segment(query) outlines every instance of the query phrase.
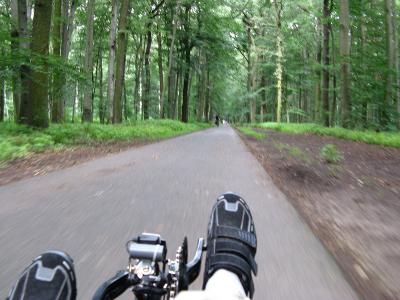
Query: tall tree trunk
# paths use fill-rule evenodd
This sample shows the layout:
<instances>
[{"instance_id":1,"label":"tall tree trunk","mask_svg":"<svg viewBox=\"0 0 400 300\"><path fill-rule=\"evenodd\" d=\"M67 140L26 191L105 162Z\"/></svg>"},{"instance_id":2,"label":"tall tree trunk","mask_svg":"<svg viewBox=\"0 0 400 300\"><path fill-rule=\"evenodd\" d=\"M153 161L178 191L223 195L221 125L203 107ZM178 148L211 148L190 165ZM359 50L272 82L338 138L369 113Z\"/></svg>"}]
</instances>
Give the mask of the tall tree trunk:
<instances>
[{"instance_id":1,"label":"tall tree trunk","mask_svg":"<svg viewBox=\"0 0 400 300\"><path fill-rule=\"evenodd\" d=\"M124 80L123 87L123 94L124 104L123 109L124 107L123 112L124 120L127 121L128 119L128 113L127 98L126 87L126 83Z\"/></svg>"},{"instance_id":2,"label":"tall tree trunk","mask_svg":"<svg viewBox=\"0 0 400 300\"><path fill-rule=\"evenodd\" d=\"M360 34L360 41L359 45L360 51L360 60L361 74L365 74L366 70L365 63L365 55L364 50L365 46L367 29L365 23L365 18L363 12L361 12L359 24ZM361 122L362 122L361 126L365 128L369 127L368 126L368 103L367 99L364 95L360 100L361 100ZM360 0L360 7L364 7L363 4L364 4L362 0Z\"/></svg>"},{"instance_id":3,"label":"tall tree trunk","mask_svg":"<svg viewBox=\"0 0 400 300\"><path fill-rule=\"evenodd\" d=\"M173 100L172 104L171 117L172 119L176 119L176 117L179 121L181 118L181 97L182 93L180 92L180 88L182 80L182 68L180 65L177 69L174 81L175 85L174 87L172 100Z\"/></svg>"},{"instance_id":4,"label":"tall tree trunk","mask_svg":"<svg viewBox=\"0 0 400 300\"><path fill-rule=\"evenodd\" d=\"M390 108L393 107L393 101L396 106L397 112L400 112L399 96L400 90L400 82L398 48L397 20L396 9L396 2L393 0L385 0L386 41L387 45L387 63L388 73L386 79L386 84L385 101L383 109L383 125L387 126L389 124L391 117ZM398 116L398 121L396 125L400 126L400 119ZM396 84L396 92L395 94L393 89Z\"/></svg>"},{"instance_id":5,"label":"tall tree trunk","mask_svg":"<svg viewBox=\"0 0 400 300\"><path fill-rule=\"evenodd\" d=\"M208 64L207 66L206 84L205 99L205 121L208 122L210 121L209 117L210 105L210 68Z\"/></svg>"},{"instance_id":6,"label":"tall tree trunk","mask_svg":"<svg viewBox=\"0 0 400 300\"><path fill-rule=\"evenodd\" d=\"M62 17L65 19L63 23L62 34L61 54L64 59L68 59L69 54L71 45L71 39L74 27L74 20L77 7L77 0L72 0L70 6L69 4L69 0L63 0L62 13Z\"/></svg>"},{"instance_id":7,"label":"tall tree trunk","mask_svg":"<svg viewBox=\"0 0 400 300\"><path fill-rule=\"evenodd\" d=\"M301 118L303 123L304 122L309 122L309 118L310 114L309 109L309 84L306 83L303 87L304 90L303 95L304 97L302 109L305 113L306 115ZM303 51L304 68L305 74L309 75L310 52L309 51L308 47L305 47Z\"/></svg>"},{"instance_id":8,"label":"tall tree trunk","mask_svg":"<svg viewBox=\"0 0 400 300\"><path fill-rule=\"evenodd\" d=\"M208 117L207 115L208 122L212 121L213 117L213 105L212 96L213 86L213 82L211 78L211 74L209 72L208 77L208 106L209 104L208 113Z\"/></svg>"},{"instance_id":9,"label":"tall tree trunk","mask_svg":"<svg viewBox=\"0 0 400 300\"><path fill-rule=\"evenodd\" d=\"M141 112L140 119L143 120L144 120L144 101L145 94L144 90L145 82L145 60L144 60L147 44L147 34L145 34L144 39L143 57L142 59L143 61L140 84L140 91L141 89L140 96L140 102L139 100L140 106L140 114Z\"/></svg>"},{"instance_id":10,"label":"tall tree trunk","mask_svg":"<svg viewBox=\"0 0 400 300\"><path fill-rule=\"evenodd\" d=\"M296 88L298 92L297 105L297 109L300 110L302 109L302 100L303 102L302 95L301 77L299 74L299 77L296 83ZM299 123L301 122L300 115L301 114L295 114L296 118L296 122Z\"/></svg>"},{"instance_id":11,"label":"tall tree trunk","mask_svg":"<svg viewBox=\"0 0 400 300\"><path fill-rule=\"evenodd\" d=\"M30 75L30 68L26 62L22 62L19 68L19 72L15 72L15 76L13 79L13 97L15 112L15 120L21 123L28 123L29 113L31 104L29 103L30 99L29 91ZM11 46L14 53L26 52L25 53L28 57L28 53L30 45L28 38L28 9L26 0L17 0L12 2L12 12L14 23L11 35L15 38L19 38L19 44L17 40L12 41Z\"/></svg>"},{"instance_id":12,"label":"tall tree trunk","mask_svg":"<svg viewBox=\"0 0 400 300\"><path fill-rule=\"evenodd\" d=\"M32 20L32 15L33 7L34 3L33 5L33 0L28 0L26 1L27 11L27 20L33 21Z\"/></svg>"},{"instance_id":13,"label":"tall tree trunk","mask_svg":"<svg viewBox=\"0 0 400 300\"><path fill-rule=\"evenodd\" d=\"M265 68L266 62L266 57L265 53L262 53L258 55L259 67L259 75L260 79L259 79L260 99L260 123L264 122L265 118L265 115L267 111L267 95L266 91L267 87L267 76L268 76ZM265 27L261 30L261 34L260 38L264 40L266 39L266 29ZM266 17L266 11L261 9L260 13L260 17L264 20Z\"/></svg>"},{"instance_id":14,"label":"tall tree trunk","mask_svg":"<svg viewBox=\"0 0 400 300\"><path fill-rule=\"evenodd\" d=\"M150 20L147 25L147 32L146 47L144 59L145 71L144 93L143 100L143 111L144 119L149 119L149 108L150 104L151 80L150 59L150 55L152 42L152 34L151 30L152 24Z\"/></svg>"},{"instance_id":15,"label":"tall tree trunk","mask_svg":"<svg viewBox=\"0 0 400 300\"><path fill-rule=\"evenodd\" d=\"M392 95L394 103L394 111L396 111L394 119L396 120L395 124L400 130L400 70L399 47L399 42L397 26L397 17L398 19L396 4L396 0L390 0L388 4L384 4L392 11L388 14L386 14L386 18L390 17L391 21L391 38L387 34L387 39L391 39L387 43L391 42L391 47L392 59L393 65L391 70L393 78L393 84L395 88ZM393 107L392 103L390 103L390 107ZM389 20L385 21L389 23Z\"/></svg>"},{"instance_id":16,"label":"tall tree trunk","mask_svg":"<svg viewBox=\"0 0 400 300\"><path fill-rule=\"evenodd\" d=\"M12 0L13 2L18 1L18 29L20 40L20 47L23 49L27 49L31 46L29 44L28 25L28 18L31 19L30 13L31 15L30 9L32 8L32 4L29 3L29 0Z\"/></svg>"},{"instance_id":17,"label":"tall tree trunk","mask_svg":"<svg viewBox=\"0 0 400 300\"><path fill-rule=\"evenodd\" d=\"M99 115L100 123L103 124L105 123L105 107L103 89L103 53L102 48L100 45L99 62Z\"/></svg>"},{"instance_id":18,"label":"tall tree trunk","mask_svg":"<svg viewBox=\"0 0 400 300\"><path fill-rule=\"evenodd\" d=\"M12 15L11 22L11 53L15 58L16 62L19 60L18 55L20 51L20 44L18 41L20 33L19 32L19 1L11 1L11 17ZM21 76L20 69L13 69L12 75L13 104L15 113L14 112L16 122L19 122L19 116L21 97L21 87L22 89L21 80Z\"/></svg>"},{"instance_id":19,"label":"tall tree trunk","mask_svg":"<svg viewBox=\"0 0 400 300\"><path fill-rule=\"evenodd\" d=\"M207 115L208 122L212 122L213 118L213 107L214 105L212 99L213 101L211 94L212 96L213 86L213 81L211 80L209 80L208 85L208 90L209 88L208 94L209 92L208 103L208 117ZM212 76L208 77L211 78L211 77Z\"/></svg>"},{"instance_id":20,"label":"tall tree trunk","mask_svg":"<svg viewBox=\"0 0 400 300\"><path fill-rule=\"evenodd\" d=\"M199 122L203 121L204 117L205 104L206 82L207 69L207 64L206 57L204 53L204 50L200 49L199 52L199 64L198 85L198 93L197 114L197 121Z\"/></svg>"},{"instance_id":21,"label":"tall tree trunk","mask_svg":"<svg viewBox=\"0 0 400 300\"><path fill-rule=\"evenodd\" d=\"M129 10L129 0L123 0L123 2L121 3L118 33L117 49L116 56L116 76L115 83L114 106L114 123L122 123L122 98L124 82L125 70L126 55L127 45L127 36L126 32L127 26L127 18Z\"/></svg>"},{"instance_id":22,"label":"tall tree trunk","mask_svg":"<svg viewBox=\"0 0 400 300\"><path fill-rule=\"evenodd\" d=\"M20 41L19 44L21 50L26 52L29 50L30 46L28 28L28 17L30 21L30 11L33 5L25 0L18 0L18 29ZM25 86L29 85L29 74L25 73L28 68L24 63L21 67L21 84ZM27 101L28 97L29 97L27 88L24 88L21 92L21 101Z\"/></svg>"},{"instance_id":23,"label":"tall tree trunk","mask_svg":"<svg viewBox=\"0 0 400 300\"><path fill-rule=\"evenodd\" d=\"M336 127L336 121L337 101L337 78L336 71L332 71L333 83L333 94L331 108L331 112L330 117L331 117L330 121L330 125L334 127L335 125ZM336 65L336 52L335 45L334 32L333 32L331 24L330 23L330 28L329 28L331 36L331 41L332 41L331 45L332 53L332 64L334 68Z\"/></svg>"},{"instance_id":24,"label":"tall tree trunk","mask_svg":"<svg viewBox=\"0 0 400 300\"><path fill-rule=\"evenodd\" d=\"M143 59L144 55L143 46L143 35L140 35L138 44L136 49L135 60L135 79L133 104L134 114L135 120L137 120L140 107L140 85L142 74Z\"/></svg>"},{"instance_id":25,"label":"tall tree trunk","mask_svg":"<svg viewBox=\"0 0 400 300\"><path fill-rule=\"evenodd\" d=\"M102 41L100 40L96 55L94 59L95 63L94 71L93 84L93 89L92 106L92 110L93 114L95 114L94 103L94 99L96 95L97 89L98 84L97 83L100 76L100 66ZM100 32L99 35L102 36L102 32ZM100 102L99 104L99 111L100 109ZM99 114L98 113L100 119L100 112Z\"/></svg>"},{"instance_id":26,"label":"tall tree trunk","mask_svg":"<svg viewBox=\"0 0 400 300\"><path fill-rule=\"evenodd\" d=\"M176 101L175 106L174 119L175 117L179 120L182 120L182 102L183 94L182 90L183 80L183 72L184 72L182 68L181 67L177 73L176 88L175 94L176 92Z\"/></svg>"},{"instance_id":27,"label":"tall tree trunk","mask_svg":"<svg viewBox=\"0 0 400 300\"><path fill-rule=\"evenodd\" d=\"M183 88L182 101L182 116L181 121L188 124L189 118L189 108L190 86L190 81L191 59L191 49L190 28L190 16L191 4L186 3L185 8L184 25L183 25L185 33L183 39L183 50L185 63L184 70Z\"/></svg>"},{"instance_id":28,"label":"tall tree trunk","mask_svg":"<svg viewBox=\"0 0 400 300\"><path fill-rule=\"evenodd\" d=\"M255 43L252 31L252 27L249 26L247 30L248 42L248 84L249 103L250 119L250 123L255 123L256 119L256 98L254 94L256 86L255 82L256 80L256 72L255 68L256 62L256 50Z\"/></svg>"},{"instance_id":29,"label":"tall tree trunk","mask_svg":"<svg viewBox=\"0 0 400 300\"><path fill-rule=\"evenodd\" d=\"M330 58L329 56L330 52L329 40L330 34L329 30L330 24L330 7L329 9L330 0L324 0L323 5L323 50L322 57L323 61L322 84L322 121L325 126L329 126L329 86L330 76L329 72Z\"/></svg>"},{"instance_id":30,"label":"tall tree trunk","mask_svg":"<svg viewBox=\"0 0 400 300\"><path fill-rule=\"evenodd\" d=\"M321 22L320 18L317 18L317 45L316 66L316 76L315 91L315 95L313 109L313 121L316 122L320 122L321 112L321 74L322 53L321 36L322 38L321 31Z\"/></svg>"},{"instance_id":31,"label":"tall tree trunk","mask_svg":"<svg viewBox=\"0 0 400 300\"><path fill-rule=\"evenodd\" d=\"M57 123L61 122L62 118L61 113L62 115L61 86L61 73L63 73L59 68L55 68L53 73L53 77L51 97L51 118L52 122ZM62 29L62 23L64 23L62 16L61 10L62 6L62 0L55 0L53 12L53 29L52 36L53 56L61 58L61 51Z\"/></svg>"},{"instance_id":32,"label":"tall tree trunk","mask_svg":"<svg viewBox=\"0 0 400 300\"><path fill-rule=\"evenodd\" d=\"M392 20L394 31L394 51L396 79L396 92L397 114L397 126L399 130L400 128L400 69L399 48L399 35L397 31L397 13L396 4L395 0L392 0L392 4L393 12Z\"/></svg>"},{"instance_id":33,"label":"tall tree trunk","mask_svg":"<svg viewBox=\"0 0 400 300\"><path fill-rule=\"evenodd\" d=\"M85 90L83 107L82 122L92 122L93 116L92 108L93 84L92 78L93 76L93 32L94 12L95 0L88 0L87 5L87 23L86 27L87 33L86 37L85 60L85 71L87 78L86 86Z\"/></svg>"},{"instance_id":34,"label":"tall tree trunk","mask_svg":"<svg viewBox=\"0 0 400 300\"><path fill-rule=\"evenodd\" d=\"M396 51L395 38L396 30L393 25L394 25L394 20L393 22L395 8L393 0L385 0L385 12L386 34L386 40L387 62L386 89L385 92L385 100L384 104L382 108L382 126L388 126L390 121L390 108L392 105L394 98L393 87L395 82L394 77L395 72L396 68Z\"/></svg>"},{"instance_id":35,"label":"tall tree trunk","mask_svg":"<svg viewBox=\"0 0 400 300\"><path fill-rule=\"evenodd\" d=\"M252 65L251 80L251 84L252 96L250 99L250 113L251 111L250 118L251 122L254 123L256 122L257 106L257 97L256 93L257 85L257 72L256 68L257 62L257 58L254 54ZM256 52L255 45L254 46L254 53Z\"/></svg>"},{"instance_id":36,"label":"tall tree trunk","mask_svg":"<svg viewBox=\"0 0 400 300\"><path fill-rule=\"evenodd\" d=\"M76 106L79 101L78 97L79 97L78 89L79 87L79 83L76 83L74 87L74 95L73 99L72 114L71 122L73 123L75 122L75 118Z\"/></svg>"},{"instance_id":37,"label":"tall tree trunk","mask_svg":"<svg viewBox=\"0 0 400 300\"><path fill-rule=\"evenodd\" d=\"M49 124L48 107L48 85L47 62L43 61L42 57L47 57L49 50L49 37L51 21L51 14L48 12L52 10L53 0L36 0L35 5L35 12L33 21L32 38L32 42L31 49L33 54L32 58L32 62L35 67L32 72L32 78L30 85L29 93L30 99L28 109L28 124L35 127L47 128Z\"/></svg>"},{"instance_id":38,"label":"tall tree trunk","mask_svg":"<svg viewBox=\"0 0 400 300\"><path fill-rule=\"evenodd\" d=\"M256 87L256 70L255 66L256 62L256 52L255 41L253 36L254 24L252 17L245 13L244 14L243 21L246 27L247 41L247 55L246 59L247 63L247 85L248 109L249 113L248 114L248 122L254 123L256 116L256 97L254 94Z\"/></svg>"},{"instance_id":39,"label":"tall tree trunk","mask_svg":"<svg viewBox=\"0 0 400 300\"><path fill-rule=\"evenodd\" d=\"M113 122L113 114L114 110L113 105L114 96L115 78L115 63L116 41L117 22L118 18L118 5L119 1L115 0L112 0L112 11L111 24L109 40L109 49L108 72L108 87L107 94L108 110L109 114L108 118L109 118L108 122L111 123Z\"/></svg>"},{"instance_id":40,"label":"tall tree trunk","mask_svg":"<svg viewBox=\"0 0 400 300\"><path fill-rule=\"evenodd\" d=\"M261 71L261 95L261 108L260 108L262 113L261 116L261 122L264 122L265 118L264 116L267 112L267 95L266 91L267 85L267 75L265 70L263 68ZM261 60L264 65L265 62L265 55L262 55Z\"/></svg>"},{"instance_id":41,"label":"tall tree trunk","mask_svg":"<svg viewBox=\"0 0 400 300\"><path fill-rule=\"evenodd\" d=\"M64 20L62 30L61 56L63 60L67 62L69 58L69 56L71 45L71 41L72 35L74 28L74 21L76 10L78 5L77 0L72 0L69 6L69 0L63 0L62 15ZM64 113L69 93L67 87L67 77L65 72L61 72L60 81L60 91L61 95L60 110L61 120L65 119Z\"/></svg>"},{"instance_id":42,"label":"tall tree trunk","mask_svg":"<svg viewBox=\"0 0 400 300\"><path fill-rule=\"evenodd\" d=\"M184 76L183 81L182 102L182 110L181 121L185 123L188 123L189 119L189 93L190 73L190 68L191 60L190 49L186 48L185 53L185 61Z\"/></svg>"},{"instance_id":43,"label":"tall tree trunk","mask_svg":"<svg viewBox=\"0 0 400 300\"><path fill-rule=\"evenodd\" d=\"M176 33L177 25L176 18L178 7L178 2L177 0L173 8L172 25L171 23L172 29L172 35L170 41L169 47L168 68L168 117L172 119L174 118L175 112L174 114L175 108L172 106L177 102L174 98L176 95L175 91L176 85L176 74L177 76L176 70L177 66L176 65L176 54L175 45Z\"/></svg>"},{"instance_id":44,"label":"tall tree trunk","mask_svg":"<svg viewBox=\"0 0 400 300\"><path fill-rule=\"evenodd\" d=\"M93 117L95 113L94 106L94 99L96 95L97 86L97 82L99 71L99 57L100 47L98 47L97 54L94 58L94 67L92 75L92 99L91 107L92 111L92 115Z\"/></svg>"},{"instance_id":45,"label":"tall tree trunk","mask_svg":"<svg viewBox=\"0 0 400 300\"><path fill-rule=\"evenodd\" d=\"M0 121L1 123L4 119L5 107L5 85L4 78L0 76Z\"/></svg>"},{"instance_id":46,"label":"tall tree trunk","mask_svg":"<svg viewBox=\"0 0 400 300\"><path fill-rule=\"evenodd\" d=\"M79 112L82 117L83 111L84 94L85 92L85 85L84 83L80 83L79 85L78 96L77 110L76 114L79 110Z\"/></svg>"},{"instance_id":47,"label":"tall tree trunk","mask_svg":"<svg viewBox=\"0 0 400 300\"><path fill-rule=\"evenodd\" d=\"M276 42L277 46L277 50L276 55L277 53L276 72L275 72L277 83L277 109L276 113L277 117L277 122L280 123L281 121L282 102L283 80L283 66L282 62L283 56L283 48L282 31L281 26L282 28L281 18L282 20L282 13L283 7L282 0L280 1L276 0L275 3L276 14L277 36L277 40Z\"/></svg>"},{"instance_id":48,"label":"tall tree trunk","mask_svg":"<svg viewBox=\"0 0 400 300\"><path fill-rule=\"evenodd\" d=\"M342 126L346 128L350 127L351 117L351 111L350 88L350 46L351 48L350 39L349 0L340 0L340 44L341 66L341 94L342 116Z\"/></svg>"},{"instance_id":49,"label":"tall tree trunk","mask_svg":"<svg viewBox=\"0 0 400 300\"><path fill-rule=\"evenodd\" d=\"M162 37L161 32L159 27L158 30L157 34L158 52L158 60L159 80L159 96L160 114L160 118L164 118L164 78L163 63L162 42Z\"/></svg>"},{"instance_id":50,"label":"tall tree trunk","mask_svg":"<svg viewBox=\"0 0 400 300\"><path fill-rule=\"evenodd\" d=\"M176 105L176 85L177 73L176 54L176 50L174 49L170 49L169 63L168 72L168 117L172 119L176 118L175 117ZM175 49L175 46L171 46L174 47Z\"/></svg>"}]
</instances>

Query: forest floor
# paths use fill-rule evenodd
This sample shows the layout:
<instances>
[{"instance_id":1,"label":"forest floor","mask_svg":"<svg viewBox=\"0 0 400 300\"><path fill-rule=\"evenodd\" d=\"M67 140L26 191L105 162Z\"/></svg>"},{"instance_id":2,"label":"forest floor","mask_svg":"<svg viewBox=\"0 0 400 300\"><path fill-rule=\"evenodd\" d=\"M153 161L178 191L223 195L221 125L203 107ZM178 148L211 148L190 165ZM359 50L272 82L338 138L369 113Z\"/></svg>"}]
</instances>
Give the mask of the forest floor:
<instances>
[{"instance_id":1,"label":"forest floor","mask_svg":"<svg viewBox=\"0 0 400 300\"><path fill-rule=\"evenodd\" d=\"M86 124L64 124L52 125L44 130L36 130L23 126L10 123L0 123L0 186L28 177L43 175L56 170L68 167L108 154L122 151L128 148L142 145L208 128L211 126L205 123L191 123L187 124L171 120L148 120L132 124L114 125Z\"/></svg>"},{"instance_id":2,"label":"forest floor","mask_svg":"<svg viewBox=\"0 0 400 300\"><path fill-rule=\"evenodd\" d=\"M122 141L104 142L92 143L88 145L72 146L59 149L50 149L40 153L32 153L25 157L17 158L2 165L0 165L0 186L26 178L37 176L44 175L53 171L73 166L108 154L120 152L130 148L144 145L155 142L155 140L134 140L130 141Z\"/></svg>"},{"instance_id":3,"label":"forest floor","mask_svg":"<svg viewBox=\"0 0 400 300\"><path fill-rule=\"evenodd\" d=\"M330 137L310 134L289 134L267 129L254 129L259 135L239 134L272 178L276 185L286 194L317 236L330 251L358 292L366 299L400 299L400 170L400 149L373 145ZM321 155L321 149L327 144L334 144L341 153L342 159L337 164L329 164Z\"/></svg>"}]
</instances>

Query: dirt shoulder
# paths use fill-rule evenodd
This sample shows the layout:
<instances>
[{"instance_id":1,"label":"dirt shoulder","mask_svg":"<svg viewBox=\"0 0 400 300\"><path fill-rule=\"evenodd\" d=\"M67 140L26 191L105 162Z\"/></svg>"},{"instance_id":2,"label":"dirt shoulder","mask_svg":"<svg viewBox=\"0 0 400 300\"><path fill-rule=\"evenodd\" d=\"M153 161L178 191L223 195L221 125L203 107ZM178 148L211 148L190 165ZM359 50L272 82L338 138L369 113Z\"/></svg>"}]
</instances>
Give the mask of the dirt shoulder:
<instances>
[{"instance_id":1,"label":"dirt shoulder","mask_svg":"<svg viewBox=\"0 0 400 300\"><path fill-rule=\"evenodd\" d=\"M132 141L123 141L104 143L93 143L89 145L66 147L56 150L47 150L41 153L37 153L11 161L0 167L0 186L26 178L37 176L44 175L53 171L69 167L106 155L123 151L129 148L142 146L156 141L142 140L134 140Z\"/></svg>"},{"instance_id":2,"label":"dirt shoulder","mask_svg":"<svg viewBox=\"0 0 400 300\"><path fill-rule=\"evenodd\" d=\"M256 139L239 133L251 151L257 158L272 178L275 183L288 197L315 233L335 258L354 287L364 299L400 299L400 149L365 144L328 137L306 134L293 135L262 129L255 129L268 135L265 139ZM343 160L336 164L329 164L320 156L320 149L327 144L334 144L343 156Z\"/></svg>"}]
</instances>

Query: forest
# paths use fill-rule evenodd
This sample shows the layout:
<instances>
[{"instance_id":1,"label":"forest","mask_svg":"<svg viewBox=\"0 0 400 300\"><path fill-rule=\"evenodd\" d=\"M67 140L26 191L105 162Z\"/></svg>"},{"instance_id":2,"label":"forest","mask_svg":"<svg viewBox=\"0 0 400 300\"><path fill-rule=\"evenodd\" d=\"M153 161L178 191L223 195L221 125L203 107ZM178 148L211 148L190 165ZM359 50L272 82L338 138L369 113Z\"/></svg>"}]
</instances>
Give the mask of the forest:
<instances>
[{"instance_id":1,"label":"forest","mask_svg":"<svg viewBox=\"0 0 400 300\"><path fill-rule=\"evenodd\" d=\"M270 294L272 299L400 299L400 97L399 0L0 0L0 227L4 229L0 238L1 252L0 298L5 298L24 262L46 248L64 249L74 254L79 269L79 299L89 299L108 274L115 274L114 265L128 260L119 256L122 238L144 229L175 237L172 244L186 236L193 242L206 227L211 202L227 189L239 193L251 202L261 232L257 260L260 270L256 283L258 300ZM186 268L174 264L174 276ZM186 257L181 247L176 258Z\"/></svg>"},{"instance_id":2,"label":"forest","mask_svg":"<svg viewBox=\"0 0 400 300\"><path fill-rule=\"evenodd\" d=\"M390 131L395 131L400 125L400 65L399 61L397 1L393 0L302 0L298 1L280 0L233 0L227 1L205 0L0 0L0 120L44 128L51 123L92 122L104 124L128 123L148 119L175 119L184 122L209 122L217 115L234 123L281 122L294 123L316 123L325 126Z\"/></svg>"}]
</instances>

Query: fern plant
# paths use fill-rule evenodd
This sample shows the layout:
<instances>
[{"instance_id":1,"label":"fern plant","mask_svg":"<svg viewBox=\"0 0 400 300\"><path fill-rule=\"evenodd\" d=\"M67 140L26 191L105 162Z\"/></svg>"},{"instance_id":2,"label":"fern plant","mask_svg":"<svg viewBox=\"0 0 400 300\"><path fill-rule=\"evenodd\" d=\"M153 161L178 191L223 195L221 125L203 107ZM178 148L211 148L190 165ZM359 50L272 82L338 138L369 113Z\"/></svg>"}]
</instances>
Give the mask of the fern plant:
<instances>
[{"instance_id":1,"label":"fern plant","mask_svg":"<svg viewBox=\"0 0 400 300\"><path fill-rule=\"evenodd\" d=\"M342 159L343 161L343 156L339 150L337 149L336 145L332 144L327 144L321 149L320 153L321 157L328 163L334 164L339 163Z\"/></svg>"}]
</instances>

